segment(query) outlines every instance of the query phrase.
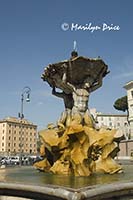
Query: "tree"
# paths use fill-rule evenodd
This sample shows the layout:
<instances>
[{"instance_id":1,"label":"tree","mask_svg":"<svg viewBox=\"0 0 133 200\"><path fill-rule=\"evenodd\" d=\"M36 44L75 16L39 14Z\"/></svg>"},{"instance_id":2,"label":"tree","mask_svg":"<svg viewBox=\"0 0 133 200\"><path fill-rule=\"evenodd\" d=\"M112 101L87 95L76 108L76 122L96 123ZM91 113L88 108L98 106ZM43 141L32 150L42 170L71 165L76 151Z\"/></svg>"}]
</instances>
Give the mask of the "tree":
<instances>
[{"instance_id":1,"label":"tree","mask_svg":"<svg viewBox=\"0 0 133 200\"><path fill-rule=\"evenodd\" d=\"M127 96L123 96L125 97L122 97L116 100L113 106L114 106L115 110L116 109L124 112L127 111L127 122L128 120L129 113L128 110L128 105ZM128 123L129 123L129 122L128 121Z\"/></svg>"},{"instance_id":2,"label":"tree","mask_svg":"<svg viewBox=\"0 0 133 200\"><path fill-rule=\"evenodd\" d=\"M113 106L114 106L115 109L125 112L126 110L128 113L128 107L127 96L123 96L125 97L122 97L116 100Z\"/></svg>"}]
</instances>

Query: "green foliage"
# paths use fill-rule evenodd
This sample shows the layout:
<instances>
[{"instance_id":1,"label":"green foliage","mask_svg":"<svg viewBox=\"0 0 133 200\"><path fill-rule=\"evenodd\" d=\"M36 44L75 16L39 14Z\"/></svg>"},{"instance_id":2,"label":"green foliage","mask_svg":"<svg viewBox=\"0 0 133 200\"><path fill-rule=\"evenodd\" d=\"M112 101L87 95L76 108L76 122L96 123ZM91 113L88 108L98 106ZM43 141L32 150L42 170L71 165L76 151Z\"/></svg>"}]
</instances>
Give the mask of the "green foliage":
<instances>
[{"instance_id":1,"label":"green foliage","mask_svg":"<svg viewBox=\"0 0 133 200\"><path fill-rule=\"evenodd\" d=\"M125 112L126 111L128 111L128 107L127 96L123 96L125 97L122 97L116 100L113 106L114 106L115 109Z\"/></svg>"}]
</instances>

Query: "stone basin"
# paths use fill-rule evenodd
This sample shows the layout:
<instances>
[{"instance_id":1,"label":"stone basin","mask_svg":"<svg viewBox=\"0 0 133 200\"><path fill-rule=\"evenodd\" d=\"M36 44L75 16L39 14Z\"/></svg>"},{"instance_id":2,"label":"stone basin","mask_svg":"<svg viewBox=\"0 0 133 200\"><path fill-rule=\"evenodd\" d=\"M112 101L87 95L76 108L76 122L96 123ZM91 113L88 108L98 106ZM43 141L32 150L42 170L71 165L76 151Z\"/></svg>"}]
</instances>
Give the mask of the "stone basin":
<instances>
[{"instance_id":1,"label":"stone basin","mask_svg":"<svg viewBox=\"0 0 133 200\"><path fill-rule=\"evenodd\" d=\"M123 164L125 173L121 174L107 175L109 174L94 174L89 177L82 177L66 176L56 175L44 173L39 173L31 167L18 167L2 169L0 171L1 182L0 185L0 196L2 200L10 200L14 199L16 200L20 197L24 197L20 200L28 199L47 200L51 199L52 200L68 200L72 199L77 200L107 200L131 200L133 197L133 172L132 174L133 167L133 163L130 161L127 162L129 163Z\"/></svg>"}]
</instances>

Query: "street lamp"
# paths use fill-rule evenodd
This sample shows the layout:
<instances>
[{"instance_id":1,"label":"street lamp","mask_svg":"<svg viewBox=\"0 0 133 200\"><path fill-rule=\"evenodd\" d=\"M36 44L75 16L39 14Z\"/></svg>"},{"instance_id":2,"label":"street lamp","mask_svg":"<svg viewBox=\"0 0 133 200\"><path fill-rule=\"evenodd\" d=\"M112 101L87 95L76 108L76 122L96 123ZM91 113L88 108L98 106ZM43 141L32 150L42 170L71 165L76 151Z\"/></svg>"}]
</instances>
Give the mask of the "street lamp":
<instances>
[{"instance_id":1,"label":"street lamp","mask_svg":"<svg viewBox=\"0 0 133 200\"><path fill-rule=\"evenodd\" d=\"M24 111L23 107L24 109L24 99L27 101L25 102L30 102L30 93L31 91L30 87L27 86L23 88L21 95L21 111L18 115L18 116L20 119L20 144L19 145L20 149L20 153L19 158L20 158L20 162L19 163L21 167L22 163L22 149L23 143L22 139L23 125L22 126L24 117L23 109ZM26 99L24 98L26 97Z\"/></svg>"}]
</instances>

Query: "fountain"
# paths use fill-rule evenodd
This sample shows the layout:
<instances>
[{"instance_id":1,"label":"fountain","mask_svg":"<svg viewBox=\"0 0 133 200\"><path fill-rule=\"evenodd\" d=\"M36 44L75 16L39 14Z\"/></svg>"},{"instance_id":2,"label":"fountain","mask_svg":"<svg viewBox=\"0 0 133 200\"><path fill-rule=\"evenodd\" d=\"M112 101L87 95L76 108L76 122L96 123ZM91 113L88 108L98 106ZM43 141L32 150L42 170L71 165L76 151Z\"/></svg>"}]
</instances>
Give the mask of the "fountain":
<instances>
[{"instance_id":1,"label":"fountain","mask_svg":"<svg viewBox=\"0 0 133 200\"><path fill-rule=\"evenodd\" d=\"M89 176L93 173L98 172L102 172L111 174L118 173L122 172L122 167L115 162L114 158L117 154L119 150L118 144L123 137L122 133L119 130L113 129L112 130L104 128L97 129L96 126L95 121L89 111L88 104L90 94L97 89L102 86L102 82L104 77L109 73L108 67L100 57L94 59L88 58L82 56L78 56L78 53L74 50L71 54L71 58L67 60L53 64L49 64L44 70L42 77L43 81L46 81L52 89L52 94L58 97L63 99L65 108L56 124L49 124L46 129L39 132L40 140L41 140L40 153L43 159L35 163L34 166L38 169L45 172L50 172L56 174L80 176Z\"/></svg>"}]
</instances>

